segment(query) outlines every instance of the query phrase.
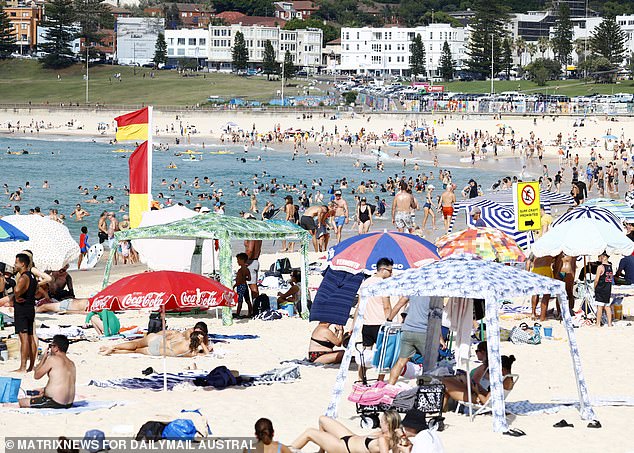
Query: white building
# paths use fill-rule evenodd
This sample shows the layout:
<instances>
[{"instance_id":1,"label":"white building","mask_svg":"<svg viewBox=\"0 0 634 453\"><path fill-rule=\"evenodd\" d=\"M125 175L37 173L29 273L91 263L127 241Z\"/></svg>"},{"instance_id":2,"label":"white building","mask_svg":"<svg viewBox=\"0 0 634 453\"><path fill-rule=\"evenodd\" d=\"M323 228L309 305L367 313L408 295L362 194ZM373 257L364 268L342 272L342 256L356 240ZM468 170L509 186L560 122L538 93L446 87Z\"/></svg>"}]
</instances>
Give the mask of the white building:
<instances>
[{"instance_id":1,"label":"white building","mask_svg":"<svg viewBox=\"0 0 634 453\"><path fill-rule=\"evenodd\" d=\"M117 33L116 58L119 64L130 65L142 65L151 63L154 57L156 42L159 33L164 33L164 19L160 18L140 17L118 17L116 27Z\"/></svg>"},{"instance_id":2,"label":"white building","mask_svg":"<svg viewBox=\"0 0 634 453\"><path fill-rule=\"evenodd\" d=\"M465 29L457 27L453 27L449 24L429 24L431 25L412 28L391 27L387 28L341 28L341 63L338 70L348 73L376 75L408 75L410 68L410 44L416 35L420 35L425 46L426 56L426 68L431 77L438 76L438 68L443 46L445 41L449 44L456 69L462 68L465 57Z\"/></svg>"},{"instance_id":3,"label":"white building","mask_svg":"<svg viewBox=\"0 0 634 453\"><path fill-rule=\"evenodd\" d=\"M165 30L165 36L167 47L167 54L169 60L175 59L194 58L198 60L198 66L206 66L206 62L209 54L209 30L205 29L180 29L178 30Z\"/></svg>"},{"instance_id":4,"label":"white building","mask_svg":"<svg viewBox=\"0 0 634 453\"><path fill-rule=\"evenodd\" d=\"M277 61L281 63L287 50L291 53L295 65L312 72L316 71L321 66L323 34L321 29L284 30L279 27L272 27L255 25L251 26L244 26L240 24L224 26L209 26L209 44L208 63L210 67L219 70L230 70L232 65L232 49L235 43L235 34L240 31L244 36L245 41L249 54L249 63L256 67L263 62L264 48L267 39L271 42L276 54Z\"/></svg>"}]
</instances>

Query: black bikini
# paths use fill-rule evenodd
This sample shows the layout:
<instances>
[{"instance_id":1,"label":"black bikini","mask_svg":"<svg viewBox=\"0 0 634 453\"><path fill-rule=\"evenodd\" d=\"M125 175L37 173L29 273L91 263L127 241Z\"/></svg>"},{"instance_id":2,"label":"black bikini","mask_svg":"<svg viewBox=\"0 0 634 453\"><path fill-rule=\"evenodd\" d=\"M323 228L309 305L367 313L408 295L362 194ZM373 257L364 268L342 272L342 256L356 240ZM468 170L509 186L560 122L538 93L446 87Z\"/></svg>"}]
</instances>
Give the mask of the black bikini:
<instances>
[{"instance_id":1,"label":"black bikini","mask_svg":"<svg viewBox=\"0 0 634 453\"><path fill-rule=\"evenodd\" d=\"M327 340L322 340L316 339L313 337L311 337L311 340L320 345L327 348L332 349L335 347L335 344Z\"/></svg>"},{"instance_id":2,"label":"black bikini","mask_svg":"<svg viewBox=\"0 0 634 453\"><path fill-rule=\"evenodd\" d=\"M351 453L351 451L348 444L349 440L349 439L354 436L347 435L349 436L344 436L340 439L345 443L348 453ZM375 439L368 437L366 437L364 442L365 446L369 453L369 444Z\"/></svg>"}]
</instances>

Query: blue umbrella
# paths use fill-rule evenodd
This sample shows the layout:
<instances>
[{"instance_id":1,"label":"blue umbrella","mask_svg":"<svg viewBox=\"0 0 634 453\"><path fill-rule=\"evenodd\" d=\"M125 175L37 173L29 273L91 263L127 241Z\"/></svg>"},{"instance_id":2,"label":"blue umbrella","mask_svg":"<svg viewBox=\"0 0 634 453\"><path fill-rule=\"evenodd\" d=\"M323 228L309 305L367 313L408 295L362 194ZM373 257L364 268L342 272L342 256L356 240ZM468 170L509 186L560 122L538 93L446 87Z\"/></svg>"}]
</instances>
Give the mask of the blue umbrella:
<instances>
[{"instance_id":1,"label":"blue umbrella","mask_svg":"<svg viewBox=\"0 0 634 453\"><path fill-rule=\"evenodd\" d=\"M614 140L618 139L618 137L612 134L608 134L601 137L605 139L610 139Z\"/></svg>"},{"instance_id":2,"label":"blue umbrella","mask_svg":"<svg viewBox=\"0 0 634 453\"><path fill-rule=\"evenodd\" d=\"M9 223L0 219L0 242L23 241L28 241L29 237L20 230Z\"/></svg>"},{"instance_id":3,"label":"blue umbrella","mask_svg":"<svg viewBox=\"0 0 634 453\"><path fill-rule=\"evenodd\" d=\"M408 137L413 135L413 132L412 131L408 129L408 130L405 131L404 136Z\"/></svg>"}]
</instances>

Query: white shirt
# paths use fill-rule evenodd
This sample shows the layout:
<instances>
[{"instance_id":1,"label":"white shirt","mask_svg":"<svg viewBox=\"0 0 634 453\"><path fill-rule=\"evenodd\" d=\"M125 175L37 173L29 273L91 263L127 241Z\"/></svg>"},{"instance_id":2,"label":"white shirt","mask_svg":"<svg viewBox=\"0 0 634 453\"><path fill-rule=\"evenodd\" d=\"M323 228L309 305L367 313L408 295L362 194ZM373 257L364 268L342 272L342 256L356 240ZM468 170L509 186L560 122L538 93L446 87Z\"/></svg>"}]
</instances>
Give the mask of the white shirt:
<instances>
[{"instance_id":1,"label":"white shirt","mask_svg":"<svg viewBox=\"0 0 634 453\"><path fill-rule=\"evenodd\" d=\"M413 446L411 452L412 453L444 453L444 449L441 441L436 431L433 431L428 429L420 432L413 438L411 440Z\"/></svg>"}]
</instances>

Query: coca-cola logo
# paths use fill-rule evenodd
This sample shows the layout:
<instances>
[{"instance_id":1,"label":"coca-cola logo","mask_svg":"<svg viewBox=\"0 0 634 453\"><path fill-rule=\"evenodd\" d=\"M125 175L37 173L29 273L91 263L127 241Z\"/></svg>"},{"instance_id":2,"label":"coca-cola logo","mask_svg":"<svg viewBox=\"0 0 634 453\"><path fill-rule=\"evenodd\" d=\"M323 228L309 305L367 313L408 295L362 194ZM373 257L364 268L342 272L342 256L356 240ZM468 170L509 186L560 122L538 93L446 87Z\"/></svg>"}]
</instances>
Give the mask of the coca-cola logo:
<instances>
[{"instance_id":1,"label":"coca-cola logo","mask_svg":"<svg viewBox=\"0 0 634 453\"><path fill-rule=\"evenodd\" d=\"M94 298L90 306L90 311L99 311L111 308L112 301L115 297L110 295L106 295L104 296L99 296Z\"/></svg>"},{"instance_id":2,"label":"coca-cola logo","mask_svg":"<svg viewBox=\"0 0 634 453\"><path fill-rule=\"evenodd\" d=\"M211 308L224 305L232 305L233 297L233 292L231 291L222 293L222 294L216 291L208 291L197 288L194 290L187 290L182 292L180 298L180 305L184 307Z\"/></svg>"},{"instance_id":3,"label":"coca-cola logo","mask_svg":"<svg viewBox=\"0 0 634 453\"><path fill-rule=\"evenodd\" d=\"M159 309L166 301L166 292L153 292L145 293L135 292L125 295L120 301L120 307L122 310L131 309Z\"/></svg>"}]
</instances>

